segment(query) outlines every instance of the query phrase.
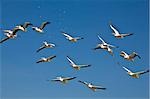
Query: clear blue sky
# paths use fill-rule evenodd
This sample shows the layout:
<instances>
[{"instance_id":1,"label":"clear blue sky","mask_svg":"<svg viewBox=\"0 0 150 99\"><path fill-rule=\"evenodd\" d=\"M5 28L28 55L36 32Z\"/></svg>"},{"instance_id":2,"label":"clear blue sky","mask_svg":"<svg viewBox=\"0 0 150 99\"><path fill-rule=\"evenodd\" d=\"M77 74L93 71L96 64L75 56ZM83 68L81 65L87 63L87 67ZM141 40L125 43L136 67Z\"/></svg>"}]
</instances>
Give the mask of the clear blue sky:
<instances>
[{"instance_id":1,"label":"clear blue sky","mask_svg":"<svg viewBox=\"0 0 150 99\"><path fill-rule=\"evenodd\" d=\"M140 79L134 79L128 76L122 68L115 63L119 62L134 71L144 70L149 68L149 41L148 20L149 16L148 11L148 0L77 0L1 0L1 17L2 19L0 25L3 29L12 29L15 25L24 23L26 21L30 21L33 25L37 26L46 21L52 22L51 24L46 26L44 30L46 34L38 34L29 27L26 33L21 32L17 34L20 36L14 40L9 40L0 45L1 53L0 52L1 77L2 99L68 99L73 99L72 96L76 99L144 99L148 99L149 93L149 74L142 75ZM106 52L102 50L95 51L91 50L93 48L100 42L97 37L98 34L109 43L120 47L114 50L114 58ZM120 40L113 37L108 24L110 20L122 33L131 32L135 34ZM80 71L76 71L70 67L66 58L67 55L71 57L78 63L92 64L92 67L87 68ZM78 78L65 85L57 83L48 82L45 80L54 78L61 75L64 76L75 76ZM122 49L129 53L136 51L143 58L141 59L136 58L134 63L125 60L118 55ZM90 82L97 85L102 85L108 89L104 91L93 92L81 84L77 82L79 80ZM74 36L81 36L85 38L76 43L72 44L69 42L61 35L60 30L63 30ZM36 51L44 40L54 43L57 46L53 49L46 49L38 53ZM36 64L35 62L42 56L49 56L51 55L57 55L56 59L49 63ZM4 37L3 33L0 33L0 38Z\"/></svg>"}]
</instances>

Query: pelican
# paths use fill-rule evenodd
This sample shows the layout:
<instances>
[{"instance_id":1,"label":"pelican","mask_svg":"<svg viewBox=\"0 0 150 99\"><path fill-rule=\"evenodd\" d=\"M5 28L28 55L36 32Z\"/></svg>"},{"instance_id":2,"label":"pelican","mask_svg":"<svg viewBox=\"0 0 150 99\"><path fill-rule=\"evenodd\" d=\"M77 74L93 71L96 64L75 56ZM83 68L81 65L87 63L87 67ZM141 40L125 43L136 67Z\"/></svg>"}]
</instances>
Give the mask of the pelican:
<instances>
[{"instance_id":1,"label":"pelican","mask_svg":"<svg viewBox=\"0 0 150 99\"><path fill-rule=\"evenodd\" d=\"M56 77L56 79L52 79L51 81L60 82L64 84L69 83L67 82L76 78L77 77ZM48 79L48 81L49 81L49 80Z\"/></svg>"},{"instance_id":2,"label":"pelican","mask_svg":"<svg viewBox=\"0 0 150 99\"><path fill-rule=\"evenodd\" d=\"M126 70L128 75L134 78L139 78L141 74L144 74L149 72L149 69L144 71L137 72L133 72L127 68L125 67L122 68L125 70Z\"/></svg>"},{"instance_id":3,"label":"pelican","mask_svg":"<svg viewBox=\"0 0 150 99\"><path fill-rule=\"evenodd\" d=\"M53 58L57 57L55 55L54 56L46 57L48 58L43 57L39 60L35 63L47 62L50 62Z\"/></svg>"},{"instance_id":4,"label":"pelican","mask_svg":"<svg viewBox=\"0 0 150 99\"><path fill-rule=\"evenodd\" d=\"M55 44L49 43L45 41L43 42L43 46L42 46L36 51L38 52L42 50L43 49L47 48L51 48L55 47Z\"/></svg>"},{"instance_id":5,"label":"pelican","mask_svg":"<svg viewBox=\"0 0 150 99\"><path fill-rule=\"evenodd\" d=\"M113 52L112 48L118 48L115 46L111 45L107 43L98 35L98 38L103 42L99 44L95 47L97 48L94 48L94 50L99 49L103 49L107 50L110 54L113 54Z\"/></svg>"},{"instance_id":6,"label":"pelican","mask_svg":"<svg viewBox=\"0 0 150 99\"><path fill-rule=\"evenodd\" d=\"M81 37L73 37L69 35L65 32L61 31L62 33L66 38L67 39L72 42L77 42L79 40L84 39Z\"/></svg>"},{"instance_id":7,"label":"pelican","mask_svg":"<svg viewBox=\"0 0 150 99\"><path fill-rule=\"evenodd\" d=\"M120 32L111 24L109 25L111 29L113 32L112 34L117 38L123 38L127 36L133 35L133 33L120 34Z\"/></svg>"},{"instance_id":8,"label":"pelican","mask_svg":"<svg viewBox=\"0 0 150 99\"><path fill-rule=\"evenodd\" d=\"M17 37L17 34L16 33L21 29L17 28L12 29L14 30L4 30L5 33L3 34L7 37L5 38L0 41L0 43L2 43L7 40L12 38L13 39Z\"/></svg>"},{"instance_id":9,"label":"pelican","mask_svg":"<svg viewBox=\"0 0 150 99\"><path fill-rule=\"evenodd\" d=\"M124 59L134 61L134 59L136 56L140 59L142 58L135 52L134 52L130 54L125 53L127 52L121 51L120 56L122 56Z\"/></svg>"},{"instance_id":10,"label":"pelican","mask_svg":"<svg viewBox=\"0 0 150 99\"><path fill-rule=\"evenodd\" d=\"M45 32L43 31L44 27L48 24L50 24L50 22L43 22L40 27L32 27L32 29L40 33L41 33Z\"/></svg>"},{"instance_id":11,"label":"pelican","mask_svg":"<svg viewBox=\"0 0 150 99\"><path fill-rule=\"evenodd\" d=\"M105 90L106 88L100 86L96 86L91 83L88 83L84 81L79 81L81 80L77 81L85 85L93 91L94 91L94 92L98 90L96 89L100 89Z\"/></svg>"},{"instance_id":12,"label":"pelican","mask_svg":"<svg viewBox=\"0 0 150 99\"><path fill-rule=\"evenodd\" d=\"M70 56L67 56L67 60L71 63L70 64L74 69L79 70L82 68L90 67L92 65L87 64L89 65L78 65L73 62L69 57Z\"/></svg>"},{"instance_id":13,"label":"pelican","mask_svg":"<svg viewBox=\"0 0 150 99\"><path fill-rule=\"evenodd\" d=\"M29 22L25 22L24 25L21 25L15 26L24 32L28 31L27 30L27 28L29 25L33 25Z\"/></svg>"}]
</instances>

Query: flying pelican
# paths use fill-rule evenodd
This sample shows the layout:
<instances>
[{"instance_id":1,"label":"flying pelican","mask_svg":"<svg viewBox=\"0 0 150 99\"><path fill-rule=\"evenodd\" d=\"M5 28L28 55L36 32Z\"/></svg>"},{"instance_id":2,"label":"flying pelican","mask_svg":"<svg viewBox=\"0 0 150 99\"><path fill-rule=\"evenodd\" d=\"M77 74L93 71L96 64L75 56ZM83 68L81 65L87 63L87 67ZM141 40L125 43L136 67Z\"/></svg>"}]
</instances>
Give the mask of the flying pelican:
<instances>
[{"instance_id":1,"label":"flying pelican","mask_svg":"<svg viewBox=\"0 0 150 99\"><path fill-rule=\"evenodd\" d=\"M42 50L43 49L47 48L51 48L55 47L55 44L49 43L45 41L43 42L43 46L42 46L36 51L38 52Z\"/></svg>"},{"instance_id":2,"label":"flying pelican","mask_svg":"<svg viewBox=\"0 0 150 99\"><path fill-rule=\"evenodd\" d=\"M100 86L96 86L91 83L88 83L84 81L79 81L81 80L77 81L85 85L93 91L95 92L98 88L99 89L105 90L106 88Z\"/></svg>"},{"instance_id":3,"label":"flying pelican","mask_svg":"<svg viewBox=\"0 0 150 99\"><path fill-rule=\"evenodd\" d=\"M136 56L140 59L142 58L135 52L134 52L130 54L125 53L127 52L121 51L120 56L122 56L124 59L134 61L134 59Z\"/></svg>"},{"instance_id":4,"label":"flying pelican","mask_svg":"<svg viewBox=\"0 0 150 99\"><path fill-rule=\"evenodd\" d=\"M17 34L16 33L21 29L17 28L12 29L14 30L2 30L6 33L3 34L7 37L3 39L0 41L0 43L2 43L7 40L12 38L13 39L17 37Z\"/></svg>"},{"instance_id":5,"label":"flying pelican","mask_svg":"<svg viewBox=\"0 0 150 99\"><path fill-rule=\"evenodd\" d=\"M67 60L71 63L70 64L74 69L79 70L82 68L90 67L92 65L87 64L89 65L78 65L73 62L69 57L70 56L67 56Z\"/></svg>"},{"instance_id":6,"label":"flying pelican","mask_svg":"<svg viewBox=\"0 0 150 99\"><path fill-rule=\"evenodd\" d=\"M46 57L48 58L43 57L39 60L35 63L47 62L50 62L53 58L57 57L55 55L54 56Z\"/></svg>"},{"instance_id":7,"label":"flying pelican","mask_svg":"<svg viewBox=\"0 0 150 99\"><path fill-rule=\"evenodd\" d=\"M29 25L33 25L29 22L25 22L24 25L21 25L15 26L24 32L28 31L27 30L27 28Z\"/></svg>"},{"instance_id":8,"label":"flying pelican","mask_svg":"<svg viewBox=\"0 0 150 99\"><path fill-rule=\"evenodd\" d=\"M69 83L67 82L76 78L77 77L56 77L56 79L52 79L51 81L60 82L64 84ZM49 80L48 79L48 81L49 81Z\"/></svg>"},{"instance_id":9,"label":"flying pelican","mask_svg":"<svg viewBox=\"0 0 150 99\"><path fill-rule=\"evenodd\" d=\"M97 48L94 48L94 50L99 49L103 49L107 50L110 54L113 54L113 52L112 48L118 48L114 46L107 43L98 35L98 38L103 42L99 44L95 47Z\"/></svg>"},{"instance_id":10,"label":"flying pelican","mask_svg":"<svg viewBox=\"0 0 150 99\"><path fill-rule=\"evenodd\" d=\"M144 74L149 72L149 69L145 71L135 72L133 72L125 67L122 68L125 70L126 70L128 75L134 78L139 78L141 74Z\"/></svg>"},{"instance_id":11,"label":"flying pelican","mask_svg":"<svg viewBox=\"0 0 150 99\"><path fill-rule=\"evenodd\" d=\"M32 27L32 29L40 33L41 33L45 32L43 31L44 27L48 24L50 24L50 22L43 22L40 27Z\"/></svg>"},{"instance_id":12,"label":"flying pelican","mask_svg":"<svg viewBox=\"0 0 150 99\"><path fill-rule=\"evenodd\" d=\"M61 31L62 33L66 38L67 39L72 42L78 42L76 41L80 40L85 38L79 37L73 37L69 35L65 32Z\"/></svg>"},{"instance_id":13,"label":"flying pelican","mask_svg":"<svg viewBox=\"0 0 150 99\"><path fill-rule=\"evenodd\" d=\"M133 33L120 34L120 32L111 24L109 25L111 29L113 32L112 34L117 38L123 38L127 36L133 35Z\"/></svg>"}]
</instances>

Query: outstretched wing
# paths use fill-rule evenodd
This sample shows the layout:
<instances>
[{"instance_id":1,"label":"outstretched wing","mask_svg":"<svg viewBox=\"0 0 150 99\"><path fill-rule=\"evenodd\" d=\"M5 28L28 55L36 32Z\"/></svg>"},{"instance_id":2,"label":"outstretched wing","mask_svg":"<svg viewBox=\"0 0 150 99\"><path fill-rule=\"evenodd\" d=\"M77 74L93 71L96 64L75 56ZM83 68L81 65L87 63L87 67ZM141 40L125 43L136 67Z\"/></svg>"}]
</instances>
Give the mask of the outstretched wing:
<instances>
[{"instance_id":1,"label":"outstretched wing","mask_svg":"<svg viewBox=\"0 0 150 99\"><path fill-rule=\"evenodd\" d=\"M72 64L70 65L75 65L75 63L68 57L70 56L67 56L67 60Z\"/></svg>"},{"instance_id":2,"label":"outstretched wing","mask_svg":"<svg viewBox=\"0 0 150 99\"><path fill-rule=\"evenodd\" d=\"M125 67L123 65L123 69L127 71L128 72L133 72L131 71Z\"/></svg>"},{"instance_id":3,"label":"outstretched wing","mask_svg":"<svg viewBox=\"0 0 150 99\"><path fill-rule=\"evenodd\" d=\"M47 47L43 46L39 48L36 52L38 52Z\"/></svg>"},{"instance_id":4,"label":"outstretched wing","mask_svg":"<svg viewBox=\"0 0 150 99\"><path fill-rule=\"evenodd\" d=\"M113 32L114 33L119 35L120 34L118 30L111 24L109 25L111 29Z\"/></svg>"},{"instance_id":5,"label":"outstretched wing","mask_svg":"<svg viewBox=\"0 0 150 99\"><path fill-rule=\"evenodd\" d=\"M55 55L53 56L51 56L46 59L51 60L57 56Z\"/></svg>"},{"instance_id":6,"label":"outstretched wing","mask_svg":"<svg viewBox=\"0 0 150 99\"><path fill-rule=\"evenodd\" d=\"M114 46L114 45L107 44L109 47L114 48L118 48L118 46Z\"/></svg>"},{"instance_id":7,"label":"outstretched wing","mask_svg":"<svg viewBox=\"0 0 150 99\"><path fill-rule=\"evenodd\" d=\"M41 31L47 24L50 24L50 22L43 22L41 26L40 27Z\"/></svg>"},{"instance_id":8,"label":"outstretched wing","mask_svg":"<svg viewBox=\"0 0 150 99\"><path fill-rule=\"evenodd\" d=\"M133 52L133 53L129 55L129 56L133 58L137 56L140 60L141 58L137 53Z\"/></svg>"},{"instance_id":9,"label":"outstretched wing","mask_svg":"<svg viewBox=\"0 0 150 99\"><path fill-rule=\"evenodd\" d=\"M78 40L85 39L83 37L76 37L74 38Z\"/></svg>"},{"instance_id":10,"label":"outstretched wing","mask_svg":"<svg viewBox=\"0 0 150 99\"><path fill-rule=\"evenodd\" d=\"M9 33L13 31L10 30L3 30L4 33Z\"/></svg>"},{"instance_id":11,"label":"outstretched wing","mask_svg":"<svg viewBox=\"0 0 150 99\"><path fill-rule=\"evenodd\" d=\"M60 80L56 78L57 79L53 79L50 81L60 81Z\"/></svg>"},{"instance_id":12,"label":"outstretched wing","mask_svg":"<svg viewBox=\"0 0 150 99\"><path fill-rule=\"evenodd\" d=\"M93 86L93 88L98 89L100 89L105 90L106 88L99 86Z\"/></svg>"},{"instance_id":13,"label":"outstretched wing","mask_svg":"<svg viewBox=\"0 0 150 99\"><path fill-rule=\"evenodd\" d=\"M67 80L72 80L78 77L67 77L62 79Z\"/></svg>"},{"instance_id":14,"label":"outstretched wing","mask_svg":"<svg viewBox=\"0 0 150 99\"><path fill-rule=\"evenodd\" d=\"M90 65L77 65L81 67L79 68L84 68L92 66Z\"/></svg>"},{"instance_id":15,"label":"outstretched wing","mask_svg":"<svg viewBox=\"0 0 150 99\"><path fill-rule=\"evenodd\" d=\"M17 32L21 29L17 28L14 28L13 31L13 35L16 35L16 31Z\"/></svg>"},{"instance_id":16,"label":"outstretched wing","mask_svg":"<svg viewBox=\"0 0 150 99\"><path fill-rule=\"evenodd\" d=\"M106 43L98 34L98 38L102 41L103 44L107 44Z\"/></svg>"},{"instance_id":17,"label":"outstretched wing","mask_svg":"<svg viewBox=\"0 0 150 99\"><path fill-rule=\"evenodd\" d=\"M29 22L25 22L23 26L25 28L26 28L30 25L33 25Z\"/></svg>"},{"instance_id":18,"label":"outstretched wing","mask_svg":"<svg viewBox=\"0 0 150 99\"><path fill-rule=\"evenodd\" d=\"M129 54L125 53L127 52L121 51L120 55L123 56L127 56Z\"/></svg>"},{"instance_id":19,"label":"outstretched wing","mask_svg":"<svg viewBox=\"0 0 150 99\"><path fill-rule=\"evenodd\" d=\"M65 33L62 33L65 37L69 39L69 38L73 39L73 37Z\"/></svg>"},{"instance_id":20,"label":"outstretched wing","mask_svg":"<svg viewBox=\"0 0 150 99\"><path fill-rule=\"evenodd\" d=\"M39 60L35 63L40 63L44 61L41 59Z\"/></svg>"},{"instance_id":21,"label":"outstretched wing","mask_svg":"<svg viewBox=\"0 0 150 99\"><path fill-rule=\"evenodd\" d=\"M149 72L149 69L145 71L135 72L138 74L144 74Z\"/></svg>"},{"instance_id":22,"label":"outstretched wing","mask_svg":"<svg viewBox=\"0 0 150 99\"><path fill-rule=\"evenodd\" d=\"M124 37L133 35L133 33L130 33L126 34L120 34Z\"/></svg>"},{"instance_id":23,"label":"outstretched wing","mask_svg":"<svg viewBox=\"0 0 150 99\"><path fill-rule=\"evenodd\" d=\"M79 82L83 84L88 85L88 83L84 81L79 80L78 82Z\"/></svg>"},{"instance_id":24,"label":"outstretched wing","mask_svg":"<svg viewBox=\"0 0 150 99\"><path fill-rule=\"evenodd\" d=\"M2 43L7 40L11 38L7 37L3 39L0 41L0 43Z\"/></svg>"}]
</instances>

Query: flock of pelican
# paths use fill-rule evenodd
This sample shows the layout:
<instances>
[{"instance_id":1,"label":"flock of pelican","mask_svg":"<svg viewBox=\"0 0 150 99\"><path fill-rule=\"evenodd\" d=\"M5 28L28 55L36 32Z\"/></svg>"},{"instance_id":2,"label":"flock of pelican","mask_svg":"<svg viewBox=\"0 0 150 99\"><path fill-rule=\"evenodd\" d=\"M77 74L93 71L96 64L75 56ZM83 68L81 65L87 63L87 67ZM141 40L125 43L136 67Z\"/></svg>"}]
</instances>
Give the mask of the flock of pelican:
<instances>
[{"instance_id":1,"label":"flock of pelican","mask_svg":"<svg viewBox=\"0 0 150 99\"><path fill-rule=\"evenodd\" d=\"M33 26L34 25L29 22L25 22L23 25L19 25L15 26L12 30L3 30L4 34L6 37L1 40L0 43L0 44L10 39L13 39L17 37L17 33L20 31L26 32L28 26L32 26L32 28L35 31L39 33L44 33L44 30L43 30L45 26L51 23L52 22L44 22L38 27ZM119 47L109 44L105 41L98 35L98 39L102 42L98 44L97 45L94 49L94 50L101 49L108 51L112 56L113 54L113 48L117 48ZM129 36L133 35L133 33L120 33L110 22L109 26L113 33L112 33L115 38L121 39L126 37ZM91 66L91 64L76 64L68 55L66 58L68 61L71 67L76 70L79 70L83 68L87 68ZM126 67L124 66L121 67L126 71L128 75L134 78L140 78L138 77L142 74L148 73L149 71L149 69L144 71L134 72L133 72ZM135 56L136 57L141 58L136 52L134 52L130 54L126 53L125 51L121 51L120 54L120 56L124 58L126 60L130 61L134 61ZM85 85L90 89L95 92L98 89L104 90L106 89L105 87L93 85L94 84L90 83L84 81L78 80L78 82ZM49 81L60 82L64 84L65 84L69 81L78 78L76 77L55 77L57 78L50 80L46 80ZM82 37L74 37L63 31L61 31L62 35L69 41L74 43L78 41L78 40L85 39ZM50 43L46 41L44 41L42 45L38 48L36 52L39 52L43 50L43 49L50 48L54 48L56 45L52 43ZM55 57L56 59L56 55L54 55L47 57L43 57L36 62L36 63L51 62Z\"/></svg>"}]
</instances>

